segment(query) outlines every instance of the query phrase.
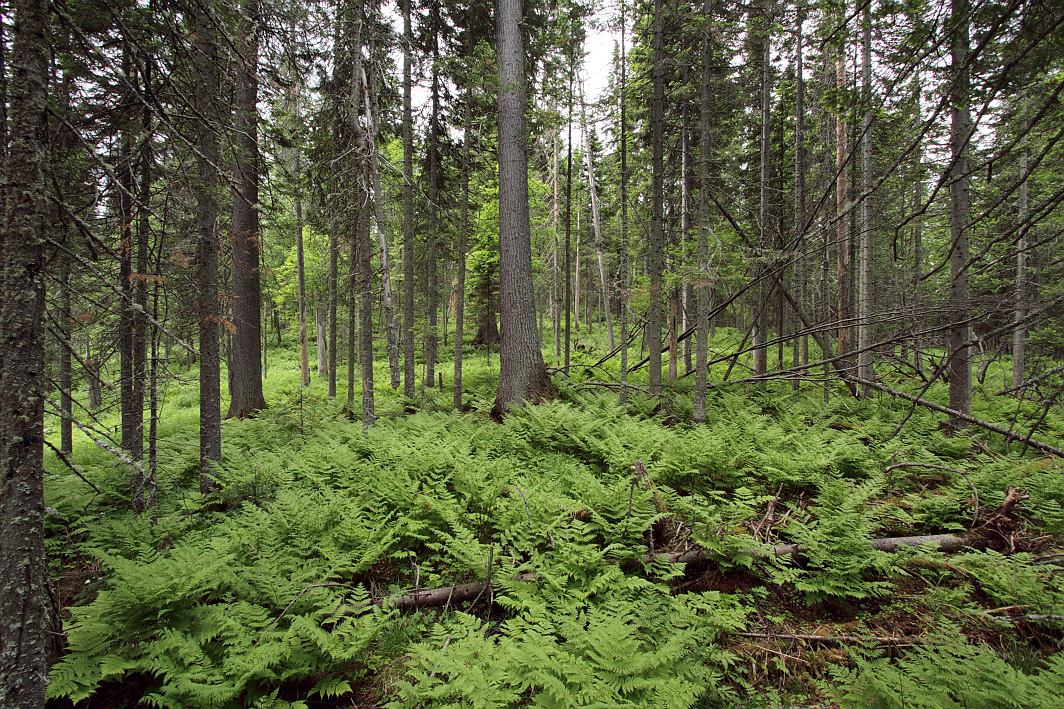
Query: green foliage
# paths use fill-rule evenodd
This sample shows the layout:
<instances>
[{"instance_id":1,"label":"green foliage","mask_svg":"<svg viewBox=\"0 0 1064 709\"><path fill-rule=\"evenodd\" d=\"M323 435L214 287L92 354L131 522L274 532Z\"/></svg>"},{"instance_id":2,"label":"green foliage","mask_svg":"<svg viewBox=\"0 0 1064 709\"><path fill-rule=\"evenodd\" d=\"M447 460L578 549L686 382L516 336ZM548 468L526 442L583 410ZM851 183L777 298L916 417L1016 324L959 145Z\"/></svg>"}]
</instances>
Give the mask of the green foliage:
<instances>
[{"instance_id":1,"label":"green foliage","mask_svg":"<svg viewBox=\"0 0 1064 709\"><path fill-rule=\"evenodd\" d=\"M1061 692L1064 688L1064 653L1055 654L1038 671L1027 673L1012 666L986 646L958 641L955 635L914 649L898 661L872 653L854 655L855 668L838 670L836 679L840 682L838 695L844 706L872 707L886 709L950 709L964 707L977 707L989 709L1021 709L1029 707L1064 707Z\"/></svg>"}]
</instances>

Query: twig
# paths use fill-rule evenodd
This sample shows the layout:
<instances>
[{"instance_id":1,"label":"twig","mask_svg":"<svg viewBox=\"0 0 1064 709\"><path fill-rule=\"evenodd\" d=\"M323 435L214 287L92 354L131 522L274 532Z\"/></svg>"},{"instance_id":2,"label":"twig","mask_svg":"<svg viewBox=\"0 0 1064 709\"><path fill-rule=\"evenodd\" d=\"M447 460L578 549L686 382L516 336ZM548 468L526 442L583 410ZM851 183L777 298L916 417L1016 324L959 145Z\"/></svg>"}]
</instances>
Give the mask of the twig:
<instances>
[{"instance_id":1,"label":"twig","mask_svg":"<svg viewBox=\"0 0 1064 709\"><path fill-rule=\"evenodd\" d=\"M103 491L95 484L91 481L87 479L78 466L72 463L66 454L45 438L45 443L70 470L82 480L89 485L99 494L103 494Z\"/></svg>"},{"instance_id":2,"label":"twig","mask_svg":"<svg viewBox=\"0 0 1064 709\"><path fill-rule=\"evenodd\" d=\"M796 634L739 632L733 632L733 636L762 639L797 641L831 645L858 644L871 642L901 646L923 645L923 638L910 636L895 637L883 636L831 636Z\"/></svg>"}]
</instances>

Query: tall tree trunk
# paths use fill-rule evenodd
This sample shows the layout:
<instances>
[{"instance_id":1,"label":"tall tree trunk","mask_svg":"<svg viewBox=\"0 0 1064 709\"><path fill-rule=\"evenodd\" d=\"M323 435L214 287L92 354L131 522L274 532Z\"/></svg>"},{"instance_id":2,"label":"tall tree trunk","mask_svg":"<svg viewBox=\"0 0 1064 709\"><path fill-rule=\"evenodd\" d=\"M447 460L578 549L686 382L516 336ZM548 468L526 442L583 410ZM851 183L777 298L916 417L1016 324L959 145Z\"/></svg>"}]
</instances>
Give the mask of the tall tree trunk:
<instances>
[{"instance_id":1,"label":"tall tree trunk","mask_svg":"<svg viewBox=\"0 0 1064 709\"><path fill-rule=\"evenodd\" d=\"M414 235L413 212L413 129L411 87L413 40L411 26L410 0L402 0L404 30L403 49L403 112L402 135L404 153L403 166L403 233L404 237L403 256L404 279L403 292L404 395L411 400L415 397L414 296Z\"/></svg>"},{"instance_id":2,"label":"tall tree trunk","mask_svg":"<svg viewBox=\"0 0 1064 709\"><path fill-rule=\"evenodd\" d=\"M681 173L680 178L681 200L681 226L679 240L685 249L690 237L692 222L690 190L691 171L690 164L690 129L687 108L685 104L682 116L681 139ZM675 296L676 308L679 313L679 325L673 328L672 337L674 340L678 332L686 332L688 328L688 294L689 288L686 277L677 284ZM683 342L683 356L687 373L691 370L691 338L687 337ZM672 372L671 377L674 384L676 374ZM687 81L686 70L683 81Z\"/></svg>"},{"instance_id":3,"label":"tall tree trunk","mask_svg":"<svg viewBox=\"0 0 1064 709\"><path fill-rule=\"evenodd\" d=\"M370 220L373 208L371 196L368 192L361 198L362 206L359 211L357 230L358 248L358 273L360 290L359 337L358 347L361 370L362 400L362 422L365 427L372 426L375 422L373 359L373 318L372 314L374 299L372 284L372 262L373 248L370 232ZM363 173L363 180L369 176Z\"/></svg>"},{"instance_id":4,"label":"tall tree trunk","mask_svg":"<svg viewBox=\"0 0 1064 709\"><path fill-rule=\"evenodd\" d=\"M398 333L392 292L390 254L383 205L383 197L376 140L379 131L377 94L373 71L367 76L363 70L364 101L367 114L367 132L370 178L374 196L374 212L376 220L382 285L382 303L384 312L390 377L390 383L393 390L397 390L400 385L400 374L398 348ZM371 56L374 44L371 40Z\"/></svg>"},{"instance_id":5,"label":"tall tree trunk","mask_svg":"<svg viewBox=\"0 0 1064 709\"><path fill-rule=\"evenodd\" d=\"M561 266L559 262L559 253L561 249L559 228L560 216L560 179L559 156L560 129L555 129L552 138L552 223L554 238L552 254L552 271L551 306L555 359L561 359L561 310L562 306L561 283Z\"/></svg>"},{"instance_id":6,"label":"tall tree trunk","mask_svg":"<svg viewBox=\"0 0 1064 709\"><path fill-rule=\"evenodd\" d=\"M801 255L796 266L800 289L799 298L804 307L807 303L807 285L808 277L806 265L807 240L806 235L805 192L806 155L805 150L805 101L803 25L805 18L805 5L799 2L796 19L796 94L795 117L795 168L794 175L795 247ZM807 367L808 363L808 335L802 334L795 344L799 356L795 366ZM793 384L795 390L799 389L800 379L796 378Z\"/></svg>"},{"instance_id":7,"label":"tall tree trunk","mask_svg":"<svg viewBox=\"0 0 1064 709\"><path fill-rule=\"evenodd\" d=\"M132 497L133 508L139 512L147 508L144 490L143 448L144 434L144 406L147 370L147 274L149 270L150 210L152 157L151 152L151 112L145 108L142 117L142 125L145 136L141 148L139 199L137 211L136 246L137 250L136 269L133 286L134 312L132 339L133 371L132 391L133 433L131 458L139 467L133 474ZM146 71L144 78L144 86L147 91L151 79L146 69L151 64L145 63Z\"/></svg>"},{"instance_id":8,"label":"tall tree trunk","mask_svg":"<svg viewBox=\"0 0 1064 709\"><path fill-rule=\"evenodd\" d=\"M536 329L528 196L525 76L523 43L521 34L522 0L498 0L497 41L500 77L499 110L500 305L501 313L500 378L492 414L498 419L509 409L527 400L536 400L553 395L553 388L544 363Z\"/></svg>"},{"instance_id":9,"label":"tall tree trunk","mask_svg":"<svg viewBox=\"0 0 1064 709\"><path fill-rule=\"evenodd\" d=\"M862 79L863 109L861 143L862 160L861 177L861 220L859 262L858 376L865 381L872 381L874 377L872 342L872 313L873 305L872 282L872 177L873 148L872 143L872 126L873 122L871 72L871 15L870 2L865 5L863 16L862 59ZM871 385L864 384L861 388L861 396L866 398L872 395Z\"/></svg>"},{"instance_id":10,"label":"tall tree trunk","mask_svg":"<svg viewBox=\"0 0 1064 709\"><path fill-rule=\"evenodd\" d=\"M462 370L463 360L466 264L469 223L469 172L471 168L470 157L473 125L472 120L472 91L467 85L463 110L463 138L461 180L461 198L460 215L455 313L455 343L453 397L453 403L455 411L461 411L463 407L462 398Z\"/></svg>"},{"instance_id":11,"label":"tall tree trunk","mask_svg":"<svg viewBox=\"0 0 1064 709\"><path fill-rule=\"evenodd\" d=\"M911 294L913 318L913 327L916 334L913 341L914 359L914 366L917 372L923 373L923 342L920 333L923 320L920 286L921 282L923 252L922 237L923 217L918 213L914 219L913 234L913 277ZM914 153L914 209L918 211L922 208L924 197L923 184L924 180L922 139L918 139ZM913 89L915 108L914 128L918 128L921 122L921 82L919 68L915 72Z\"/></svg>"},{"instance_id":12,"label":"tall tree trunk","mask_svg":"<svg viewBox=\"0 0 1064 709\"><path fill-rule=\"evenodd\" d=\"M695 392L693 416L695 422L702 423L706 421L706 399L710 297L709 251L708 246L711 212L710 178L711 166L712 84L714 55L712 41L711 19L713 12L713 0L703 0L702 61L700 104L699 177L699 218L697 242L698 273L696 283L696 329L697 339L695 359Z\"/></svg>"},{"instance_id":13,"label":"tall tree trunk","mask_svg":"<svg viewBox=\"0 0 1064 709\"><path fill-rule=\"evenodd\" d=\"M1026 258L1028 223L1028 127L1025 122L1023 136L1021 140L1020 169L1021 182L1019 186L1019 238L1017 242L1016 271L1014 289L1014 318L1015 328L1013 334L1012 351L1013 363L1012 380L1014 388L1020 388L1025 379L1025 328L1023 321L1026 315L1027 303L1026 299L1027 277ZM1022 392L1017 392L1017 396L1022 396Z\"/></svg>"},{"instance_id":14,"label":"tall tree trunk","mask_svg":"<svg viewBox=\"0 0 1064 709\"><path fill-rule=\"evenodd\" d=\"M233 246L232 286L233 290L233 367L228 416L242 418L266 407L262 386L261 274L260 270L258 108L259 0L242 0L238 36L241 52L237 59L237 72L234 96L234 166L232 222Z\"/></svg>"},{"instance_id":15,"label":"tall tree trunk","mask_svg":"<svg viewBox=\"0 0 1064 709\"><path fill-rule=\"evenodd\" d=\"M649 350L649 390L652 395L660 395L662 390L661 371L661 337L662 319L661 302L663 291L664 210L663 130L664 114L664 12L662 0L655 0L654 9L651 122L652 175L652 197L651 226L648 253L650 303L646 335L646 339Z\"/></svg>"},{"instance_id":16,"label":"tall tree trunk","mask_svg":"<svg viewBox=\"0 0 1064 709\"><path fill-rule=\"evenodd\" d=\"M137 435L137 409L134 396L134 327L136 312L133 294L133 241L134 209L133 205L134 181L134 164L132 140L133 124L128 118L121 130L119 153L119 198L120 240L118 252L119 260L119 283L121 310L119 315L118 332L119 367L120 382L119 387L121 421L120 444L134 463L139 459L135 451ZM122 65L125 76L131 76L133 71L133 60L132 51L128 46L123 50ZM137 491L139 473L135 471L132 482L133 488L131 498L136 509Z\"/></svg>"},{"instance_id":17,"label":"tall tree trunk","mask_svg":"<svg viewBox=\"0 0 1064 709\"><path fill-rule=\"evenodd\" d=\"M754 314L752 337L754 375L762 377L767 374L767 322L768 304L772 289L765 277L766 267L764 260L772 240L769 227L770 209L771 161L770 157L771 141L771 85L769 0L758 11L760 15L752 25L757 35L756 50L760 72L760 98L759 102L760 118L760 181L758 249L757 256L759 263L755 271L758 279L758 301Z\"/></svg>"},{"instance_id":18,"label":"tall tree trunk","mask_svg":"<svg viewBox=\"0 0 1064 709\"><path fill-rule=\"evenodd\" d=\"M439 214L438 204L439 154L438 146L439 134L439 82L435 60L431 85L431 111L427 150L428 165L427 176L427 195L429 203L428 216L428 240L426 278L426 303L427 315L424 351L426 372L424 385L430 387L435 386L435 367L437 356L437 327L438 295L437 238Z\"/></svg>"},{"instance_id":19,"label":"tall tree trunk","mask_svg":"<svg viewBox=\"0 0 1064 709\"><path fill-rule=\"evenodd\" d=\"M621 0L620 21L620 86L619 94L620 108L620 168L621 232L622 239L621 252L621 274L619 310L621 319L620 345L621 349L620 400L621 407L627 409L628 353L627 306L629 261L628 208L627 131L626 95L627 89L626 56L626 1Z\"/></svg>"},{"instance_id":20,"label":"tall tree trunk","mask_svg":"<svg viewBox=\"0 0 1064 709\"><path fill-rule=\"evenodd\" d=\"M301 386L306 387L310 385L309 351L307 316L306 285L303 232L304 228L301 193L302 189L301 183L302 179L300 147L297 145L295 149L294 162L294 179L296 192L294 202L296 229L298 306L300 367L301 377Z\"/></svg>"},{"instance_id":21,"label":"tall tree trunk","mask_svg":"<svg viewBox=\"0 0 1064 709\"><path fill-rule=\"evenodd\" d=\"M196 113L202 119L197 122L198 180L195 187L196 205L199 316L200 402L200 490L205 494L217 485L213 468L221 459L221 417L219 333L222 320L218 292L218 241L217 226L219 209L216 192L218 180L217 167L219 155L218 141L211 122L217 113L215 103L220 91L215 18L210 15L210 0L202 0L196 5L194 62L196 75L194 98Z\"/></svg>"},{"instance_id":22,"label":"tall tree trunk","mask_svg":"<svg viewBox=\"0 0 1064 709\"><path fill-rule=\"evenodd\" d=\"M838 324L839 354L848 357L853 350L852 312L851 233L849 227L850 220L848 214L847 133L848 129L844 116L844 107L840 104L836 110L836 228L837 232L836 241L838 276ZM845 51L845 26L839 32L836 60L836 75L837 101L841 102L846 87L847 73ZM844 22L847 11L844 2L837 12Z\"/></svg>"},{"instance_id":23,"label":"tall tree trunk","mask_svg":"<svg viewBox=\"0 0 1064 709\"><path fill-rule=\"evenodd\" d=\"M950 146L953 163L950 190L951 263L950 332L950 408L965 414L970 413L972 396L969 333L970 310L968 280L969 180L968 149L969 133L969 89L970 79L968 66L970 9L969 0L952 0L950 24L952 28L951 49L951 69L953 74ZM956 428L967 427L967 422L952 416L950 424Z\"/></svg>"},{"instance_id":24,"label":"tall tree trunk","mask_svg":"<svg viewBox=\"0 0 1064 709\"><path fill-rule=\"evenodd\" d=\"M571 349L572 303L573 285L571 267L572 198L572 123L573 101L573 77L570 73L568 99L568 125L565 208L566 207L564 274L565 290L565 306L564 369L568 373L570 362Z\"/></svg>"},{"instance_id":25,"label":"tall tree trunk","mask_svg":"<svg viewBox=\"0 0 1064 709\"><path fill-rule=\"evenodd\" d=\"M4 277L0 281L3 294L1 336L3 364L0 374L0 706L31 709L44 708L48 652L59 632L59 619L53 610L44 542L43 433L45 377L44 340L46 194L43 170L46 151L46 106L50 39L48 3L38 0L14 1L14 41L11 59L14 87L11 97L11 139L6 168L4 228L2 237Z\"/></svg>"}]
</instances>

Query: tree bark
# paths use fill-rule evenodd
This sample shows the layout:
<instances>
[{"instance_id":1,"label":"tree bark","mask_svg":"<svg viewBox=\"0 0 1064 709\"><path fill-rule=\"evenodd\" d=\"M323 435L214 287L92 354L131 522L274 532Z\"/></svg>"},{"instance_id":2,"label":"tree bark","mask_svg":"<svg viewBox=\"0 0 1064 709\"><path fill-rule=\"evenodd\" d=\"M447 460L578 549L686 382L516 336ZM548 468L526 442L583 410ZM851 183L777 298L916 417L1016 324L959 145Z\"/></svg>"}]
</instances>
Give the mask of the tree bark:
<instances>
[{"instance_id":1,"label":"tree bark","mask_svg":"<svg viewBox=\"0 0 1064 709\"><path fill-rule=\"evenodd\" d=\"M3 364L0 373L0 706L35 709L44 707L48 649L58 630L58 617L53 615L44 542L43 433L45 374L44 347L45 257L47 204L43 169L47 145L46 111L49 58L49 4L40 0L16 0L13 4L15 22L11 64L12 73L10 147L7 155L3 247L2 309L0 313Z\"/></svg>"},{"instance_id":2,"label":"tree bark","mask_svg":"<svg viewBox=\"0 0 1064 709\"><path fill-rule=\"evenodd\" d=\"M372 314L374 299L372 284L372 262L373 248L370 233L370 219L373 208L371 196L368 191L361 197L362 203L359 213L357 229L358 249L358 272L360 291L359 336L359 357L361 368L362 402L362 422L364 427L372 426L375 422L374 382L373 363L373 318ZM369 176L363 172L363 180Z\"/></svg>"},{"instance_id":3,"label":"tree bark","mask_svg":"<svg viewBox=\"0 0 1064 709\"><path fill-rule=\"evenodd\" d=\"M462 390L466 267L466 258L469 224L469 172L471 168L470 157L473 125L472 120L472 91L467 85L463 110L463 137L461 179L461 195L456 295L455 312L455 347L453 393L453 405L456 412L463 409Z\"/></svg>"},{"instance_id":4,"label":"tree bark","mask_svg":"<svg viewBox=\"0 0 1064 709\"><path fill-rule=\"evenodd\" d=\"M404 396L412 400L415 396L415 365L414 320L414 240L413 207L413 131L411 84L413 41L411 26L410 0L403 0L402 5L404 30L403 45L403 112L402 135L404 153L403 164L403 239L403 266L404 272L403 297Z\"/></svg>"},{"instance_id":5,"label":"tree bark","mask_svg":"<svg viewBox=\"0 0 1064 709\"><path fill-rule=\"evenodd\" d=\"M836 177L836 243L838 278L838 328L839 354L848 355L854 350L852 326L852 303L851 240L848 212L847 139L847 126L844 116L844 108L841 103L846 86L847 74L845 52L845 27L839 31L836 59L836 86L839 103L836 108L836 159L835 163ZM840 17L845 19L847 11L844 1L838 11Z\"/></svg>"},{"instance_id":6,"label":"tree bark","mask_svg":"<svg viewBox=\"0 0 1064 709\"><path fill-rule=\"evenodd\" d=\"M953 163L950 188L951 270L950 319L950 408L965 414L970 413L972 397L970 351L970 310L968 280L969 180L968 150L969 132L969 71L968 67L970 7L969 0L952 0L950 24L952 28L951 49L951 69L953 73L950 146ZM951 425L961 428L967 425L968 421L959 417L951 417Z\"/></svg>"},{"instance_id":7,"label":"tree bark","mask_svg":"<svg viewBox=\"0 0 1064 709\"><path fill-rule=\"evenodd\" d=\"M376 140L379 130L377 103L377 94L372 72L367 76L363 70L364 101L367 114L367 139L368 143L370 179L374 195L374 208L377 230L382 288L382 304L384 312L390 377L390 383L393 390L397 390L400 385L400 374L398 348L398 332L396 324L394 303L392 294L390 254L383 205L383 197Z\"/></svg>"},{"instance_id":8,"label":"tree bark","mask_svg":"<svg viewBox=\"0 0 1064 709\"><path fill-rule=\"evenodd\" d=\"M874 380L872 340L872 248L872 161L873 155L872 134L871 35L871 3L865 3L863 15L862 60L862 77L863 109L861 143L862 160L861 175L861 218L859 264L858 376L866 380ZM871 396L871 389L865 385L862 389L862 398Z\"/></svg>"},{"instance_id":9,"label":"tree bark","mask_svg":"<svg viewBox=\"0 0 1064 709\"><path fill-rule=\"evenodd\" d=\"M498 0L497 39L500 77L499 110L500 307L501 316L500 377L492 415L499 419L507 410L528 400L536 401L553 395L553 388L544 363L536 329L528 197L525 76L523 43L521 35L522 0Z\"/></svg>"},{"instance_id":10,"label":"tree bark","mask_svg":"<svg viewBox=\"0 0 1064 709\"><path fill-rule=\"evenodd\" d=\"M713 0L703 0L702 61L700 104L699 175L699 218L697 242L698 274L696 282L697 305L695 372L696 379L693 416L695 422L704 423L706 419L706 400L710 297L709 251L708 246L711 212L710 182L711 166L711 93L714 56L710 21L713 11Z\"/></svg>"},{"instance_id":11,"label":"tree bark","mask_svg":"<svg viewBox=\"0 0 1064 709\"><path fill-rule=\"evenodd\" d=\"M219 300L218 253L217 227L219 210L216 192L218 180L217 167L219 155L218 141L211 122L217 115L215 100L220 94L220 88L215 18L210 13L211 0L201 0L196 4L194 65L196 73L194 99L197 115L202 117L196 124L197 144L200 155L198 159L198 180L195 186L196 205L198 284L199 288L200 444L200 490L205 494L217 485L214 466L221 461L220 336L222 319Z\"/></svg>"},{"instance_id":12,"label":"tree bark","mask_svg":"<svg viewBox=\"0 0 1064 709\"><path fill-rule=\"evenodd\" d=\"M266 407L263 392L259 220L258 75L259 29L259 0L242 0L238 36L241 51L237 59L237 72L234 96L234 177L232 218L233 250L232 284L233 292L233 367L228 416L242 418Z\"/></svg>"},{"instance_id":13,"label":"tree bark","mask_svg":"<svg viewBox=\"0 0 1064 709\"><path fill-rule=\"evenodd\" d=\"M1021 181L1018 192L1019 208L1019 238L1017 242L1016 273L1014 288L1014 321L1016 325L1013 333L1012 352L1013 362L1012 387L1019 390L1025 379L1025 348L1026 332L1023 323L1026 316L1027 261L1028 203L1028 146L1027 125L1021 141L1020 168ZM1022 396L1022 391L1018 391L1016 396Z\"/></svg>"},{"instance_id":14,"label":"tree bark","mask_svg":"<svg viewBox=\"0 0 1064 709\"><path fill-rule=\"evenodd\" d=\"M663 293L664 207L663 131L664 115L664 12L662 0L655 0L653 22L653 44L651 120L652 180L651 193L651 225L648 249L649 291L650 301L646 336L649 358L649 390L652 395L660 395L662 390L661 353L661 300Z\"/></svg>"},{"instance_id":15,"label":"tree bark","mask_svg":"<svg viewBox=\"0 0 1064 709\"><path fill-rule=\"evenodd\" d=\"M627 151L628 131L626 105L627 80L626 65L626 1L621 0L620 17L620 131L620 173L621 249L621 273L619 310L621 319L620 340L621 355L620 390L620 403L622 408L627 409L628 357L628 338L627 323L629 254L628 213L628 184Z\"/></svg>"}]
</instances>

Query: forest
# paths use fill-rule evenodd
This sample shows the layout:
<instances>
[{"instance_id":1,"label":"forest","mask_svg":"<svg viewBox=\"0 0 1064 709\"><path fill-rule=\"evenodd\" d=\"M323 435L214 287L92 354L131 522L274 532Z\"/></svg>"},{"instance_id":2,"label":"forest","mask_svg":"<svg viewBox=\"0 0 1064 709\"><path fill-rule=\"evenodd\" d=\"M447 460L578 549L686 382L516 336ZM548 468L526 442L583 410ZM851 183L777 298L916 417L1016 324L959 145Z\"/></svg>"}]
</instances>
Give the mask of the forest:
<instances>
[{"instance_id":1,"label":"forest","mask_svg":"<svg viewBox=\"0 0 1064 709\"><path fill-rule=\"evenodd\" d=\"M649 707L1064 707L1064 11L1059 0L439 0L10 0L0 13L0 708Z\"/></svg>"}]
</instances>

